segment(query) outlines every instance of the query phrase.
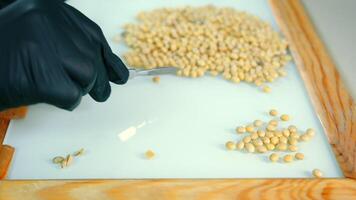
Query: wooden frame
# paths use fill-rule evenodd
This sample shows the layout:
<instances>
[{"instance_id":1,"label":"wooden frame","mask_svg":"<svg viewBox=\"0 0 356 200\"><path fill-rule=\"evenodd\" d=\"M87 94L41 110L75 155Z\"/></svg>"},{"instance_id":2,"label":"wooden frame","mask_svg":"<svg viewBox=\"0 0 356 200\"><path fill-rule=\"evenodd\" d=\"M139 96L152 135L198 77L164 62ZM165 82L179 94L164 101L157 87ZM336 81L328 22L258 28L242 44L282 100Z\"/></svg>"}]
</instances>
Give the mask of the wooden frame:
<instances>
[{"instance_id":1,"label":"wooden frame","mask_svg":"<svg viewBox=\"0 0 356 200\"><path fill-rule=\"evenodd\" d=\"M292 54L312 100L315 109L321 121L339 163L346 178L342 179L230 179L208 180L193 180L185 179L171 180L167 179L161 180L58 180L54 181L42 180L19 181L13 180L1 180L0 185L0 199L97 199L225 199L352 199L356 199L356 107L355 103L342 82L334 64L318 36L303 7L299 0L268 0L278 23L287 40L289 41ZM1 145L0 149L0 179L5 175L14 151L12 147ZM8 114L0 119L0 140L1 144L10 120L4 118L8 118Z\"/></svg>"}]
</instances>

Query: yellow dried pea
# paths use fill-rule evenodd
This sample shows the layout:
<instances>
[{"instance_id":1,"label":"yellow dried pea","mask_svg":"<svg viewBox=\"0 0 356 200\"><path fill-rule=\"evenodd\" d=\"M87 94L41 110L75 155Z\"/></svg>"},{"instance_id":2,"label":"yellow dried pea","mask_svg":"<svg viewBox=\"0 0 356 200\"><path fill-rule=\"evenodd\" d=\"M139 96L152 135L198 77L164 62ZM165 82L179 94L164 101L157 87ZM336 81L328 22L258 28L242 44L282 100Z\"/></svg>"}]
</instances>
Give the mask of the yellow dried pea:
<instances>
[{"instance_id":1,"label":"yellow dried pea","mask_svg":"<svg viewBox=\"0 0 356 200\"><path fill-rule=\"evenodd\" d=\"M304 155L303 153L296 153L295 156L296 159L299 160L303 160L305 156Z\"/></svg>"},{"instance_id":2,"label":"yellow dried pea","mask_svg":"<svg viewBox=\"0 0 356 200\"><path fill-rule=\"evenodd\" d=\"M273 162L277 162L279 159L279 155L277 153L273 153L269 156L269 160Z\"/></svg>"},{"instance_id":3,"label":"yellow dried pea","mask_svg":"<svg viewBox=\"0 0 356 200\"><path fill-rule=\"evenodd\" d=\"M254 145L250 143L246 143L245 145L245 149L250 153L251 153L255 152L255 146Z\"/></svg>"},{"instance_id":4,"label":"yellow dried pea","mask_svg":"<svg viewBox=\"0 0 356 200\"><path fill-rule=\"evenodd\" d=\"M278 111L275 109L271 109L269 112L270 115L273 116L277 116L278 115Z\"/></svg>"},{"instance_id":5,"label":"yellow dried pea","mask_svg":"<svg viewBox=\"0 0 356 200\"><path fill-rule=\"evenodd\" d=\"M296 133L297 131L297 127L293 125L290 125L288 128L289 132L292 133Z\"/></svg>"},{"instance_id":6,"label":"yellow dried pea","mask_svg":"<svg viewBox=\"0 0 356 200\"><path fill-rule=\"evenodd\" d=\"M268 124L274 126L278 126L278 121L276 120L270 120Z\"/></svg>"},{"instance_id":7,"label":"yellow dried pea","mask_svg":"<svg viewBox=\"0 0 356 200\"><path fill-rule=\"evenodd\" d=\"M295 145L289 145L288 148L289 151L296 152L298 149L299 148Z\"/></svg>"},{"instance_id":8,"label":"yellow dried pea","mask_svg":"<svg viewBox=\"0 0 356 200\"><path fill-rule=\"evenodd\" d=\"M263 125L263 122L260 120L255 120L254 123L253 123L255 127L259 127Z\"/></svg>"},{"instance_id":9,"label":"yellow dried pea","mask_svg":"<svg viewBox=\"0 0 356 200\"><path fill-rule=\"evenodd\" d=\"M265 137L266 133L264 130L258 130L257 133L259 137Z\"/></svg>"},{"instance_id":10,"label":"yellow dried pea","mask_svg":"<svg viewBox=\"0 0 356 200\"><path fill-rule=\"evenodd\" d=\"M275 149L275 145L270 143L268 143L267 145L266 143L266 148L270 151L274 150Z\"/></svg>"},{"instance_id":11,"label":"yellow dried pea","mask_svg":"<svg viewBox=\"0 0 356 200\"><path fill-rule=\"evenodd\" d=\"M240 126L236 128L236 132L240 134L245 133L246 132L246 128L244 126Z\"/></svg>"},{"instance_id":12,"label":"yellow dried pea","mask_svg":"<svg viewBox=\"0 0 356 200\"><path fill-rule=\"evenodd\" d=\"M250 133L253 133L255 130L253 125L247 125L246 127L246 131Z\"/></svg>"},{"instance_id":13,"label":"yellow dried pea","mask_svg":"<svg viewBox=\"0 0 356 200\"><path fill-rule=\"evenodd\" d=\"M286 151L288 147L287 144L281 143L280 143L275 147L280 151Z\"/></svg>"},{"instance_id":14,"label":"yellow dried pea","mask_svg":"<svg viewBox=\"0 0 356 200\"><path fill-rule=\"evenodd\" d=\"M310 136L309 136L306 134L302 134L299 139L301 141L305 142L310 140Z\"/></svg>"},{"instance_id":15,"label":"yellow dried pea","mask_svg":"<svg viewBox=\"0 0 356 200\"><path fill-rule=\"evenodd\" d=\"M306 134L310 137L312 137L316 134L315 133L314 129L309 128L308 130L307 128Z\"/></svg>"},{"instance_id":16,"label":"yellow dried pea","mask_svg":"<svg viewBox=\"0 0 356 200\"><path fill-rule=\"evenodd\" d=\"M236 149L241 150L244 148L245 144L243 141L239 141L236 145Z\"/></svg>"},{"instance_id":17,"label":"yellow dried pea","mask_svg":"<svg viewBox=\"0 0 356 200\"><path fill-rule=\"evenodd\" d=\"M323 177L323 173L318 169L314 169L312 172L312 175L316 178L322 178Z\"/></svg>"},{"instance_id":18,"label":"yellow dried pea","mask_svg":"<svg viewBox=\"0 0 356 200\"><path fill-rule=\"evenodd\" d=\"M156 76L152 78L152 80L153 82L158 84L160 81L160 77L158 76Z\"/></svg>"},{"instance_id":19,"label":"yellow dried pea","mask_svg":"<svg viewBox=\"0 0 356 200\"><path fill-rule=\"evenodd\" d=\"M289 163L293 161L293 156L289 154L288 154L283 157L283 161L286 163Z\"/></svg>"},{"instance_id":20,"label":"yellow dried pea","mask_svg":"<svg viewBox=\"0 0 356 200\"><path fill-rule=\"evenodd\" d=\"M266 93L270 93L272 89L268 86L262 86L262 91Z\"/></svg>"},{"instance_id":21,"label":"yellow dried pea","mask_svg":"<svg viewBox=\"0 0 356 200\"><path fill-rule=\"evenodd\" d=\"M289 115L285 114L284 114L280 116L280 119L283 121L288 121L290 119Z\"/></svg>"},{"instance_id":22,"label":"yellow dried pea","mask_svg":"<svg viewBox=\"0 0 356 200\"><path fill-rule=\"evenodd\" d=\"M266 147L267 146L261 145L263 146L258 146L256 147L258 152L260 153L264 153L268 151Z\"/></svg>"},{"instance_id":23,"label":"yellow dried pea","mask_svg":"<svg viewBox=\"0 0 356 200\"><path fill-rule=\"evenodd\" d=\"M252 140L254 140L260 137L258 136L257 132L254 132L253 134L252 132L250 136Z\"/></svg>"},{"instance_id":24,"label":"yellow dried pea","mask_svg":"<svg viewBox=\"0 0 356 200\"><path fill-rule=\"evenodd\" d=\"M153 159L155 157L155 153L151 150L147 150L145 153L145 157L148 159Z\"/></svg>"},{"instance_id":25,"label":"yellow dried pea","mask_svg":"<svg viewBox=\"0 0 356 200\"><path fill-rule=\"evenodd\" d=\"M227 142L226 142L225 146L227 150L235 150L236 148L236 144L234 142L230 141L229 141Z\"/></svg>"},{"instance_id":26,"label":"yellow dried pea","mask_svg":"<svg viewBox=\"0 0 356 200\"><path fill-rule=\"evenodd\" d=\"M248 143L252 141L250 140L252 140L250 136L245 136L243 139L244 144L245 143Z\"/></svg>"}]
</instances>

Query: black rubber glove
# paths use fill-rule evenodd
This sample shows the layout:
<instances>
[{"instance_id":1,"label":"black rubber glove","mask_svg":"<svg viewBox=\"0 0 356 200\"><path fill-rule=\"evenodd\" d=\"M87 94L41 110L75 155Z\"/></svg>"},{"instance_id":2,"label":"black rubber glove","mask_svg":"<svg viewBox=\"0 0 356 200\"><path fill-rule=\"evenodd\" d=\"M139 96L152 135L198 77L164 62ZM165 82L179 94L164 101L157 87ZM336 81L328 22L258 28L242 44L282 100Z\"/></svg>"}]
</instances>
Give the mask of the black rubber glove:
<instances>
[{"instance_id":1,"label":"black rubber glove","mask_svg":"<svg viewBox=\"0 0 356 200\"><path fill-rule=\"evenodd\" d=\"M111 90L109 81L119 84L127 83L128 76L128 70L119 58L113 54L100 28L93 22L77 10L60 0L17 0L0 9L0 111L8 108L39 103L48 103L67 110L73 110L80 102L82 96L88 93L96 101L103 102L110 96Z\"/></svg>"}]
</instances>

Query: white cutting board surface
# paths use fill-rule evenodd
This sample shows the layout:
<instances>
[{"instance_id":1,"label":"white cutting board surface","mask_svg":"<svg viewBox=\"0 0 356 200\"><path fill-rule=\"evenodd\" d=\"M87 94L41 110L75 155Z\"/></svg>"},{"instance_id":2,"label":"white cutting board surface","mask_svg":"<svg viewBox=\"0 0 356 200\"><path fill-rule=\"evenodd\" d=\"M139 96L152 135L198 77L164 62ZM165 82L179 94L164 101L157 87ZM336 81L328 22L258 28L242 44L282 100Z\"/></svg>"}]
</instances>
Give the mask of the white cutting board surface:
<instances>
[{"instance_id":1,"label":"white cutting board surface","mask_svg":"<svg viewBox=\"0 0 356 200\"><path fill-rule=\"evenodd\" d=\"M317 116L314 111L295 65L292 63L287 66L288 76L271 84L273 90L271 94L265 94L254 87L243 83L238 85L230 83L220 78L206 77L198 79L190 79L171 76L162 76L160 85L154 84L149 77L138 78L130 81L124 86L113 86L111 98L105 103L96 103L88 97L83 98L82 103L75 111L69 112L46 105L31 106L27 118L23 120L12 121L4 143L14 146L16 151L8 178L13 179L70 179L93 178L253 178L310 177L310 171L315 168L321 169L327 177L343 177ZM223 144L228 140L236 140L241 137L234 134L234 128L239 125L243 125L256 119L269 120L267 112L271 108L276 108L281 112L290 114L292 118L291 122L302 129L313 127L317 132L316 137L310 142L301 145L301 152L305 153L307 159L288 164L268 163L267 154L251 154L235 151L226 151ZM165 6L206 5L229 6L255 14L268 21L278 30L267 2L263 0L177 0L173 1L161 0L134 0L128 1L108 0L104 1L94 0L75 0L69 2L99 24L110 42L110 38L119 33L123 24L134 21L134 15L140 11ZM82 147L87 150L85 155L74 161L73 165L65 169L61 169L50 162L54 156L70 153ZM118 134L131 126L141 126L135 135L125 141L119 139ZM146 160L142 154L148 149L152 149L157 154L154 160ZM125 47L110 43L115 52L125 52Z\"/></svg>"}]
</instances>

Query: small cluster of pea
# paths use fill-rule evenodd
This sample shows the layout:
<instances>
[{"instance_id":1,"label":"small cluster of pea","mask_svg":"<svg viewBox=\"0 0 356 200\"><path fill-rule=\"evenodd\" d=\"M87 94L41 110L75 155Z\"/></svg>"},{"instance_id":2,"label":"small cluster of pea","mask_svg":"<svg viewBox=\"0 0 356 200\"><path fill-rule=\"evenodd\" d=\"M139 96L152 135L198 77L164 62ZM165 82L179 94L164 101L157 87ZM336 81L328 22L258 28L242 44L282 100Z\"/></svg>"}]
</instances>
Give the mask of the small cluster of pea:
<instances>
[{"instance_id":1,"label":"small cluster of pea","mask_svg":"<svg viewBox=\"0 0 356 200\"><path fill-rule=\"evenodd\" d=\"M304 142L308 141L315 136L315 131L310 128L305 131L305 133L300 134L296 126L292 125L288 126L288 128L278 128L279 120L273 119L266 123L260 120L256 120L251 124L246 125L248 126L240 126L236 128L236 132L239 134L249 133L245 136L239 142L228 141L225 145L228 150L244 150L250 153L265 153L273 151L275 152L268 156L271 162L276 162L280 161L280 155L276 152L290 152L289 154L284 155L281 161L285 163L289 163L295 160L304 160L304 154L296 151L299 151L298 142ZM279 116L280 121L284 122L290 120L290 116L286 114L283 114ZM277 117L278 113L276 109L269 110L269 115L273 117ZM293 155L291 152L297 152Z\"/></svg>"}]
</instances>

